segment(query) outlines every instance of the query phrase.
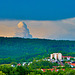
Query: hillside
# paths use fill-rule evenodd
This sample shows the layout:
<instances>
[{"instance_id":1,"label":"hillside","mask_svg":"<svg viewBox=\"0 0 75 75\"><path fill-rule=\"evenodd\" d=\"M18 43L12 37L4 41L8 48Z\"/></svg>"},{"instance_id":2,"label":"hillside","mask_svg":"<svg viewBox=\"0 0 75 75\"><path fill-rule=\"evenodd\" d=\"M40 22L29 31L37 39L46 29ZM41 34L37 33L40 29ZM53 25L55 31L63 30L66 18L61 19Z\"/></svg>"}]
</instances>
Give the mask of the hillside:
<instances>
[{"instance_id":1,"label":"hillside","mask_svg":"<svg viewBox=\"0 0 75 75\"><path fill-rule=\"evenodd\" d=\"M16 59L17 61L22 60L29 61L33 59L35 56L37 59L47 56L49 56L50 53L57 52L62 52L64 56L65 55L69 55L74 56L75 54L75 41L61 40L54 40L40 39L30 39L18 38L14 37L16 38L8 38L0 37L0 58L8 58L9 57L13 59Z\"/></svg>"}]
</instances>

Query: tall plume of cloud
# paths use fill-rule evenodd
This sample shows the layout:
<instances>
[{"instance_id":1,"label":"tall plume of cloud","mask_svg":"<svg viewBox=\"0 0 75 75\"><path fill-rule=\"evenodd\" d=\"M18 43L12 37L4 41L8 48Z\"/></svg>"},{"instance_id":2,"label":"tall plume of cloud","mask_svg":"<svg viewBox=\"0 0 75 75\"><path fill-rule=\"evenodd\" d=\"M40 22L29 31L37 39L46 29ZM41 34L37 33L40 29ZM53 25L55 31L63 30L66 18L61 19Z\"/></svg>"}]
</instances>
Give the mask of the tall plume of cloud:
<instances>
[{"instance_id":1,"label":"tall plume of cloud","mask_svg":"<svg viewBox=\"0 0 75 75\"><path fill-rule=\"evenodd\" d=\"M28 38L32 38L32 36L29 31L29 29L28 29L26 24L23 22L19 22L17 26L18 27L15 34L16 37L21 37Z\"/></svg>"}]
</instances>

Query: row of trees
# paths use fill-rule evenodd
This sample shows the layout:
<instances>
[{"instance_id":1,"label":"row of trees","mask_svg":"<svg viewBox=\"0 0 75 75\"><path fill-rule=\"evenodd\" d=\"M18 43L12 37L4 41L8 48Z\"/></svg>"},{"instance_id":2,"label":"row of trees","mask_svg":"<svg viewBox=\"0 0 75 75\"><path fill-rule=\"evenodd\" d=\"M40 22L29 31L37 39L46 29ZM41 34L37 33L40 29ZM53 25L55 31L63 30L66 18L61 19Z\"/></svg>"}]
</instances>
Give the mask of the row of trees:
<instances>
[{"instance_id":1,"label":"row of trees","mask_svg":"<svg viewBox=\"0 0 75 75\"><path fill-rule=\"evenodd\" d=\"M30 69L28 69L23 66L19 66L14 68L9 66L7 66L3 65L5 66L0 66L0 75L75 75L75 70L74 70L67 68L66 68L64 72L61 68L57 73L55 70L52 72L49 70L47 70L44 72L40 70L32 69L28 68Z\"/></svg>"},{"instance_id":2,"label":"row of trees","mask_svg":"<svg viewBox=\"0 0 75 75\"><path fill-rule=\"evenodd\" d=\"M29 66L33 69L42 69L40 68L45 69L52 68L54 66L58 66L58 63L53 63L49 61L39 60L40 61L33 60L33 64L32 62Z\"/></svg>"},{"instance_id":3,"label":"row of trees","mask_svg":"<svg viewBox=\"0 0 75 75\"><path fill-rule=\"evenodd\" d=\"M61 66L59 67L57 68L60 69L57 73L55 70L55 69L51 72L50 70L46 70L44 73L41 69L45 69L54 68L51 66L58 66L58 64L56 63L52 63L48 61L40 60L36 61L35 59L33 62L34 63L32 63L29 65L25 64L24 66L19 66L11 67L11 65L10 64L6 64L0 65L0 75L75 75L75 70L70 69L70 66L67 64L66 63L64 67L62 67ZM17 63L13 62L11 64L17 65ZM64 68L65 70L66 71L61 70Z\"/></svg>"}]
</instances>

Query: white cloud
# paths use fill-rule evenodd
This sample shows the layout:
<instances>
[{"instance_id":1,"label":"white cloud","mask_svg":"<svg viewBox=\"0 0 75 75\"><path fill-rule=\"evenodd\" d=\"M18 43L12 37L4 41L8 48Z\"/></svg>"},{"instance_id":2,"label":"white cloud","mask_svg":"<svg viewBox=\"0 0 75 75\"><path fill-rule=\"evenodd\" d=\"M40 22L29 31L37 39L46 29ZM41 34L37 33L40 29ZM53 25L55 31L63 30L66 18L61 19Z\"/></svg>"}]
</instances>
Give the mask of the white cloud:
<instances>
[{"instance_id":1,"label":"white cloud","mask_svg":"<svg viewBox=\"0 0 75 75\"><path fill-rule=\"evenodd\" d=\"M75 32L74 34L75 30L75 18L70 18L68 19L56 21L33 21L29 20L31 21L27 20L23 20L23 22L25 22L30 32L30 33L33 37L34 38L41 38L56 39L66 39L75 40ZM10 35L10 36L14 36L14 35L16 31L17 25L20 21L21 20L15 20L17 21L12 20L14 21L7 20L5 21L0 21L0 34L1 36L3 34L5 37L7 33L8 34L9 31ZM2 27L1 26L4 26L4 28ZM11 31L12 29L12 33ZM7 31L4 31L5 30Z\"/></svg>"},{"instance_id":2,"label":"white cloud","mask_svg":"<svg viewBox=\"0 0 75 75\"><path fill-rule=\"evenodd\" d=\"M28 29L26 24L23 22L19 22L21 23L18 23L15 35L15 37L21 37L28 38L32 38L32 36L29 31L29 29Z\"/></svg>"},{"instance_id":3,"label":"white cloud","mask_svg":"<svg viewBox=\"0 0 75 75\"><path fill-rule=\"evenodd\" d=\"M71 19L62 20L62 22L66 23L67 24L75 25L75 18L69 18Z\"/></svg>"}]
</instances>

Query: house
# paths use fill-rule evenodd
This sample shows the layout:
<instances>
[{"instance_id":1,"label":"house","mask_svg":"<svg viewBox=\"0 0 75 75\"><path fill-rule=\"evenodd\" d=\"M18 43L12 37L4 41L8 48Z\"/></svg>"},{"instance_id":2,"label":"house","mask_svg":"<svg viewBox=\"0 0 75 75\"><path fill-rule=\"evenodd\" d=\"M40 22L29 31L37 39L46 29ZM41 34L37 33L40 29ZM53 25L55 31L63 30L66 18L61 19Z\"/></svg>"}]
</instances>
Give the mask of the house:
<instances>
[{"instance_id":1,"label":"house","mask_svg":"<svg viewBox=\"0 0 75 75\"><path fill-rule=\"evenodd\" d=\"M15 65L11 65L11 67L15 67Z\"/></svg>"},{"instance_id":2,"label":"house","mask_svg":"<svg viewBox=\"0 0 75 75\"><path fill-rule=\"evenodd\" d=\"M57 73L60 69L55 69L55 70ZM61 70L65 71L65 69L61 69Z\"/></svg>"},{"instance_id":3,"label":"house","mask_svg":"<svg viewBox=\"0 0 75 75\"><path fill-rule=\"evenodd\" d=\"M43 61L50 61L50 59L45 59L47 58L43 59Z\"/></svg>"},{"instance_id":4,"label":"house","mask_svg":"<svg viewBox=\"0 0 75 75\"><path fill-rule=\"evenodd\" d=\"M55 69L53 68L51 69L40 69L44 72L47 72L45 71L49 70L53 71Z\"/></svg>"},{"instance_id":5,"label":"house","mask_svg":"<svg viewBox=\"0 0 75 75\"><path fill-rule=\"evenodd\" d=\"M53 69L40 69L44 72L48 71L46 70L51 70L51 72L55 70L55 72L58 72L60 69L56 69L52 68ZM65 71L65 69L62 69L61 70Z\"/></svg>"},{"instance_id":6,"label":"house","mask_svg":"<svg viewBox=\"0 0 75 75\"><path fill-rule=\"evenodd\" d=\"M55 69L55 72L58 72L59 70L60 69Z\"/></svg>"},{"instance_id":7,"label":"house","mask_svg":"<svg viewBox=\"0 0 75 75\"><path fill-rule=\"evenodd\" d=\"M44 72L47 70L45 69L40 69Z\"/></svg>"},{"instance_id":8,"label":"house","mask_svg":"<svg viewBox=\"0 0 75 75\"><path fill-rule=\"evenodd\" d=\"M33 62L29 62L28 65L29 65Z\"/></svg>"},{"instance_id":9,"label":"house","mask_svg":"<svg viewBox=\"0 0 75 75\"><path fill-rule=\"evenodd\" d=\"M75 70L75 68L70 68L73 70Z\"/></svg>"},{"instance_id":10,"label":"house","mask_svg":"<svg viewBox=\"0 0 75 75\"><path fill-rule=\"evenodd\" d=\"M66 62L64 63L71 64L71 62L70 62Z\"/></svg>"},{"instance_id":11,"label":"house","mask_svg":"<svg viewBox=\"0 0 75 75\"><path fill-rule=\"evenodd\" d=\"M20 62L18 65L17 63L17 66L21 66Z\"/></svg>"},{"instance_id":12,"label":"house","mask_svg":"<svg viewBox=\"0 0 75 75\"><path fill-rule=\"evenodd\" d=\"M74 57L69 56L62 56L63 60L65 58L67 58L67 60L71 60L69 59Z\"/></svg>"},{"instance_id":13,"label":"house","mask_svg":"<svg viewBox=\"0 0 75 75\"><path fill-rule=\"evenodd\" d=\"M53 68L57 68L59 66L53 66Z\"/></svg>"},{"instance_id":14,"label":"house","mask_svg":"<svg viewBox=\"0 0 75 75\"><path fill-rule=\"evenodd\" d=\"M23 67L26 63L27 62L23 62L22 66L23 64Z\"/></svg>"},{"instance_id":15,"label":"house","mask_svg":"<svg viewBox=\"0 0 75 75\"><path fill-rule=\"evenodd\" d=\"M55 69L53 68L51 69L49 69L47 70L51 70L51 72Z\"/></svg>"},{"instance_id":16,"label":"house","mask_svg":"<svg viewBox=\"0 0 75 75\"><path fill-rule=\"evenodd\" d=\"M75 57L74 58L75 60Z\"/></svg>"},{"instance_id":17,"label":"house","mask_svg":"<svg viewBox=\"0 0 75 75\"><path fill-rule=\"evenodd\" d=\"M75 62L73 62L70 64L72 68L75 67Z\"/></svg>"}]
</instances>

